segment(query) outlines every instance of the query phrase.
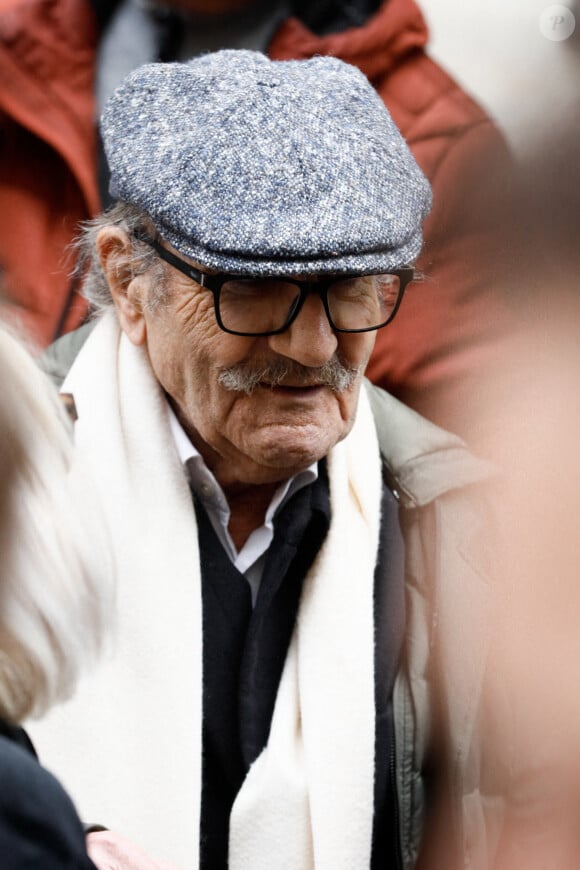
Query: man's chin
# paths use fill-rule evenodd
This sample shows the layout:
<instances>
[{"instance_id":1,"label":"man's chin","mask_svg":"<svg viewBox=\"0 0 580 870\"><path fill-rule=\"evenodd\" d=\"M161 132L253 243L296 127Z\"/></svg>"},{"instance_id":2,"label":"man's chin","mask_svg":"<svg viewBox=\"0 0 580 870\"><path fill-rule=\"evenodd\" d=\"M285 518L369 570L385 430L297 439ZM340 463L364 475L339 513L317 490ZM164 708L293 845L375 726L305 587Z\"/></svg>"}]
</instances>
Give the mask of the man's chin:
<instances>
[{"instance_id":1,"label":"man's chin","mask_svg":"<svg viewBox=\"0 0 580 870\"><path fill-rule=\"evenodd\" d=\"M286 427L282 426L270 427L268 432L257 434L249 448L253 460L257 468L281 475L280 479L288 478L319 461L341 440L346 436L349 427L343 426L332 431L320 425L307 424L299 427Z\"/></svg>"}]
</instances>

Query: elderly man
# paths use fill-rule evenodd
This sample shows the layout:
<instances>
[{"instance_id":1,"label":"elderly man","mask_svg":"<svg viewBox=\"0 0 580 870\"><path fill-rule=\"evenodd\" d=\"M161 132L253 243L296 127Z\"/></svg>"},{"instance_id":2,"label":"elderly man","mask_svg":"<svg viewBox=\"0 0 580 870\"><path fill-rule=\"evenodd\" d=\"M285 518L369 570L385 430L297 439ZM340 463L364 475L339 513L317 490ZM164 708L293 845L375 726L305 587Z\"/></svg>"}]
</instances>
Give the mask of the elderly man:
<instances>
[{"instance_id":1,"label":"elderly man","mask_svg":"<svg viewBox=\"0 0 580 870\"><path fill-rule=\"evenodd\" d=\"M421 224L430 204L430 188L377 94L358 70L332 58L275 63L254 52L223 51L184 64L148 65L133 73L109 100L101 127L118 205L89 226L85 239L86 293L95 306L107 309L78 356L62 389L75 400L78 456L88 463L108 505L120 576L118 644L110 660L75 702L35 736L42 757L62 775L85 817L127 835L184 868L355 868L415 865L423 833L427 752L437 722L455 762L444 777L458 801L473 789L478 768L476 714L483 668L485 610L481 567L469 560L478 517L462 490L488 473L461 444L378 390L361 386L375 336L396 314L421 243ZM137 854L114 861L115 834L90 834L92 859L101 867L146 867ZM470 803L469 836L456 842L471 850L482 807ZM433 682L443 674L452 694L439 685L437 721L432 703ZM447 633L441 639L435 612ZM461 666L468 647L470 668Z\"/></svg>"},{"instance_id":2,"label":"elderly man","mask_svg":"<svg viewBox=\"0 0 580 870\"><path fill-rule=\"evenodd\" d=\"M503 198L498 205L493 190L506 194L516 172L500 134L490 119L429 55L427 26L416 0L27 0L0 3L0 267L6 296L5 307L42 347L85 321L87 301L79 295L81 282L70 278L70 254L79 222L95 216L108 204L108 173L94 124L109 95L135 67L154 60L185 61L216 48L257 48L276 61L333 55L358 67L376 88L433 188L434 206L424 226L425 245L420 264L430 280L409 293L394 329L379 332L367 371L368 377L435 422L462 435L480 451L489 447L480 412L480 395L520 321L511 307L512 283L498 282L498 260L505 235L499 222L507 216Z\"/></svg>"}]
</instances>

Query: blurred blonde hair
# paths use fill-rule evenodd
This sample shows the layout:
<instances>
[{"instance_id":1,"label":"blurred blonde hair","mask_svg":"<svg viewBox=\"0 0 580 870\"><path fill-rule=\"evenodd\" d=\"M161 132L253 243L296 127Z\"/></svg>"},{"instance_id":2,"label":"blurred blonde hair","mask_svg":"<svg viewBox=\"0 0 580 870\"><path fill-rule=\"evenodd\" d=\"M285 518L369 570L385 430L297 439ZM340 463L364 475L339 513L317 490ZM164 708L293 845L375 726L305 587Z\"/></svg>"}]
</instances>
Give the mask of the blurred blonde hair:
<instances>
[{"instance_id":1,"label":"blurred blonde hair","mask_svg":"<svg viewBox=\"0 0 580 870\"><path fill-rule=\"evenodd\" d=\"M0 405L0 716L14 723L42 714L53 704L71 696L83 667L93 662L101 646L104 626L111 619L113 570L108 538L93 492L81 480L80 468L72 466L72 429L55 390L20 343L0 325L0 368L2 383Z\"/></svg>"}]
</instances>

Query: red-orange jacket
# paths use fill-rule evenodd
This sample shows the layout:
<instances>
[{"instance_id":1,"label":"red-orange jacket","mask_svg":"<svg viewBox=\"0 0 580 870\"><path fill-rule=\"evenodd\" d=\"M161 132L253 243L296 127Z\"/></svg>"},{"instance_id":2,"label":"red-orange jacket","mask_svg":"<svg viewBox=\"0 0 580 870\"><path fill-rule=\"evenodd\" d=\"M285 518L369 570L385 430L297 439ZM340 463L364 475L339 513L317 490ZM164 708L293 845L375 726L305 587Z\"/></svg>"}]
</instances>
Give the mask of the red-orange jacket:
<instances>
[{"instance_id":1,"label":"red-orange jacket","mask_svg":"<svg viewBox=\"0 0 580 870\"><path fill-rule=\"evenodd\" d=\"M307 58L317 54L332 54L358 66L377 88L434 188L434 207L425 227L425 247L420 264L427 275L425 283L412 285L393 324L379 332L368 374L374 380L440 424L469 435L469 409L481 375L490 366L509 321L502 295L490 275L497 242L495 217L489 205L491 189L502 183L509 161L501 136L485 114L425 52L427 28L415 0L387 0L363 26L322 37L313 34L296 17L286 20L275 34L268 53L275 59ZM97 181L94 76L98 29L89 0L0 0L0 260L3 294L40 347L81 323L87 307L70 282L71 255L66 251L81 221L100 211Z\"/></svg>"}]
</instances>

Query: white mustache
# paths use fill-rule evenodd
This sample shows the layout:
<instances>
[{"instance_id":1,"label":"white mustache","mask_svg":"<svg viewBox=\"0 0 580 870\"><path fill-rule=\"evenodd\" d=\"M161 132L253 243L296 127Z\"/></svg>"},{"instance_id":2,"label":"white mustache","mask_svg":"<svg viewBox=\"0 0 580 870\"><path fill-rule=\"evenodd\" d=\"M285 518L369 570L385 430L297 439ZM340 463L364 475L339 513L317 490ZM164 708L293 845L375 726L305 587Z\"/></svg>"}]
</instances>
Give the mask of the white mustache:
<instances>
[{"instance_id":1,"label":"white mustache","mask_svg":"<svg viewBox=\"0 0 580 870\"><path fill-rule=\"evenodd\" d=\"M236 392L243 392L250 395L258 385L304 387L327 386L336 393L344 392L353 385L361 373L361 366L345 366L336 357L321 366L317 367L307 367L291 360L280 360L257 367L247 363L241 363L222 370L218 377L218 381L225 389Z\"/></svg>"}]
</instances>

